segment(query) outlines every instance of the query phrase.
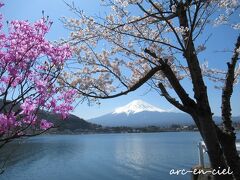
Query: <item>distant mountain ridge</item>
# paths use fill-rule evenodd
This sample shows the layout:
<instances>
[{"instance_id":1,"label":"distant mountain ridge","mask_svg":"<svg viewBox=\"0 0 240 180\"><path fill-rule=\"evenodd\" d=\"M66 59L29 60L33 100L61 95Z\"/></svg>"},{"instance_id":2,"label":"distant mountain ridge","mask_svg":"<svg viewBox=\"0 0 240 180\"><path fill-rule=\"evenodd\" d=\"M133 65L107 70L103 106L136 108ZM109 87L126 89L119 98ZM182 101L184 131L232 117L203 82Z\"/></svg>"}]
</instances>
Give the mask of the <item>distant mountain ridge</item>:
<instances>
[{"instance_id":1,"label":"distant mountain ridge","mask_svg":"<svg viewBox=\"0 0 240 180\"><path fill-rule=\"evenodd\" d=\"M45 119L49 121L53 122L54 126L56 127L54 131L51 132L57 132L55 133L67 131L72 132L78 131L78 132L82 131L91 130L96 128L96 125L93 124L84 120L84 119L78 117L72 114L69 114L69 115L66 119L62 120L60 115L50 112L42 111L38 113L38 118L41 119Z\"/></svg>"},{"instance_id":2,"label":"distant mountain ridge","mask_svg":"<svg viewBox=\"0 0 240 180\"><path fill-rule=\"evenodd\" d=\"M154 126L169 127L172 125L193 125L194 121L192 120L191 116L185 113L174 112L170 110L164 110L160 108L154 106L141 100L135 100L122 107L117 108L111 113L98 117L88 120L89 122L107 127L127 126L128 127L139 127ZM215 122L218 124L222 123L221 122L221 117L214 117ZM233 121L239 121L240 117L233 117Z\"/></svg>"},{"instance_id":3,"label":"distant mountain ridge","mask_svg":"<svg viewBox=\"0 0 240 180\"><path fill-rule=\"evenodd\" d=\"M95 130L96 127L98 127L97 125L90 123L81 118L78 117L72 114L68 114L70 115L64 120L62 120L61 116L58 114L51 112L40 110L37 112L38 119L45 119L53 123L56 128L55 128L50 132L59 133L68 131L69 132L73 132L78 131L78 132L90 130ZM14 107L14 111L18 111L20 108L20 104L19 104ZM0 107L4 106L3 105L3 101L4 100L0 99ZM10 104L6 106L6 109L10 108L11 106Z\"/></svg>"}]
</instances>

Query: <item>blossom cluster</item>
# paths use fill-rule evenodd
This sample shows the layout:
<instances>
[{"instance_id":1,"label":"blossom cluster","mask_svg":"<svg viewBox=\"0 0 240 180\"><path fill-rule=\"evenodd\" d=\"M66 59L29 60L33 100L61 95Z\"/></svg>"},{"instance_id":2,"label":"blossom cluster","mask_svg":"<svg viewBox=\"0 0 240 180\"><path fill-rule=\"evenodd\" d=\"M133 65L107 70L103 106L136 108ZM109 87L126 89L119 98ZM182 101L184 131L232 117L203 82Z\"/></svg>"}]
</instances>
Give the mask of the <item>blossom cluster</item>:
<instances>
[{"instance_id":1,"label":"blossom cluster","mask_svg":"<svg viewBox=\"0 0 240 180\"><path fill-rule=\"evenodd\" d=\"M63 68L64 63L71 57L72 53L69 45L60 45L52 43L45 39L46 34L48 33L52 23L44 17L35 23L31 23L27 21L21 21L17 20L11 21L8 25L8 33L3 33L3 20L1 14L0 19L0 97L1 101L0 106L0 136L10 136L16 134L24 134L24 131L29 128L33 128L39 130L46 130L53 126L53 124L44 119L39 119L37 115L39 111L51 111L61 115L63 119L67 117L68 113L73 109L72 104L74 99L75 91L73 90L63 90L57 83L58 77Z\"/></svg>"},{"instance_id":2,"label":"blossom cluster","mask_svg":"<svg viewBox=\"0 0 240 180\"><path fill-rule=\"evenodd\" d=\"M236 13L240 5L240 1L238 0L213 0L210 2L214 3L218 3L217 4L219 8L220 13L221 12L217 17L214 22L214 25L229 24L231 16L233 15L236 10ZM232 28L237 30L240 29L239 26L239 22L234 22L232 23L231 24ZM234 18L235 20L235 17Z\"/></svg>"}]
</instances>

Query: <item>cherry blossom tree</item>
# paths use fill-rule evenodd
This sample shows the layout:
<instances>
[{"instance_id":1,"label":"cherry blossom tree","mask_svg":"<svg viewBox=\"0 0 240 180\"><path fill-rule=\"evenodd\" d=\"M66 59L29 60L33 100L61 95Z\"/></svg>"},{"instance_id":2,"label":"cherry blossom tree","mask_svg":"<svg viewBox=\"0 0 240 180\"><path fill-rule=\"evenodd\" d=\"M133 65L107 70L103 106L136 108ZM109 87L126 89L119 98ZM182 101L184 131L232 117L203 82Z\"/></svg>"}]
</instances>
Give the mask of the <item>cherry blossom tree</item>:
<instances>
[{"instance_id":1,"label":"cherry blossom tree","mask_svg":"<svg viewBox=\"0 0 240 180\"><path fill-rule=\"evenodd\" d=\"M0 149L7 143L17 138L32 136L40 134L54 126L52 123L45 119L38 119L38 111L49 111L61 115L62 119L65 119L69 112L73 109L72 104L75 93L75 90L70 90L66 91L59 87L57 80L58 77L63 68L64 63L71 57L71 51L69 45L60 45L52 43L45 39L45 37L49 30L52 24L48 19L44 17L38 21L32 24L27 21L21 21L17 20L9 22L6 29L7 33L4 32L3 25L3 16L0 14Z\"/></svg>"},{"instance_id":2,"label":"cherry blossom tree","mask_svg":"<svg viewBox=\"0 0 240 180\"><path fill-rule=\"evenodd\" d=\"M161 1L153 0L102 0L103 6L110 9L105 16L98 15L94 17L88 16L72 3L67 5L77 14L78 18L64 18L63 23L71 32L71 37L67 41L71 43L74 52L75 60L68 64L69 70L62 74L60 82L64 85L77 90L78 94L91 100L97 98L106 99L128 94L145 84L156 90L170 103L182 111L191 115L207 147L212 168L221 170L230 167L234 175L216 176L215 179L240 179L240 160L235 145L236 137L231 118L231 98L240 70L238 64L240 49L240 36L236 40L235 47L232 52L232 57L227 64L227 70L212 69L200 61L199 53L204 53L205 48L205 40L202 34L209 28L223 24L238 31L240 27L238 16L238 9L240 4L238 0L165 0ZM217 126L213 119L213 114L209 102L205 77L217 82L222 90L222 111L223 129ZM190 80L194 92L187 92L188 88L184 84L185 80Z\"/></svg>"}]
</instances>

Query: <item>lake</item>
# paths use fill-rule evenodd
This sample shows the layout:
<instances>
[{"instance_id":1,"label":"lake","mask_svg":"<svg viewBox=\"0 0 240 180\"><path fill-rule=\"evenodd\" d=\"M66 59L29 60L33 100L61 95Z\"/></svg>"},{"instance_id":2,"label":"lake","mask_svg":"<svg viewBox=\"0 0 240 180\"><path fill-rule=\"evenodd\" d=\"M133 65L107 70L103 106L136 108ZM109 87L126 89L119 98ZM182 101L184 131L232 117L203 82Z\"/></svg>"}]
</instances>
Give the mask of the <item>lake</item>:
<instances>
[{"instance_id":1,"label":"lake","mask_svg":"<svg viewBox=\"0 0 240 180\"><path fill-rule=\"evenodd\" d=\"M164 132L160 133L144 133L122 134L102 134L80 135L45 135L23 140L17 143L9 144L6 148L1 151L1 157L7 157L8 154L11 154L7 162L6 170L0 177L1 180L84 180L136 180L145 180L149 179L154 180L183 180L190 179L190 175L173 175L169 175L170 169L189 169L198 163L198 153L197 144L201 138L198 132Z\"/></svg>"}]
</instances>

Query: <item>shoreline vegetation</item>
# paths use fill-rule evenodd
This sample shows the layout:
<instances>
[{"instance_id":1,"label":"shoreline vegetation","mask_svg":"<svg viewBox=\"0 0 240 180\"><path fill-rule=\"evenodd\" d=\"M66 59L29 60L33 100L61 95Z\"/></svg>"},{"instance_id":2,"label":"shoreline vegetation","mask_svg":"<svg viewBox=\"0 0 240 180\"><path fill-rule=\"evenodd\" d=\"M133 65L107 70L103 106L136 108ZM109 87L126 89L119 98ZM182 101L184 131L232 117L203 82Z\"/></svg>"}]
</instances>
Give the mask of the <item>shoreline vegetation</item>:
<instances>
[{"instance_id":1,"label":"shoreline vegetation","mask_svg":"<svg viewBox=\"0 0 240 180\"><path fill-rule=\"evenodd\" d=\"M70 134L74 135L83 134L103 134L122 133L149 133L168 132L197 132L198 130L195 125L172 125L169 127L150 126L144 127L104 127L100 125L92 124L91 128L87 129L75 129L77 130L63 129L59 130L58 128L53 128L51 129L47 132L44 134L49 134L49 135L53 134L58 135ZM240 129L240 123L235 123L235 127L236 131L239 131Z\"/></svg>"},{"instance_id":2,"label":"shoreline vegetation","mask_svg":"<svg viewBox=\"0 0 240 180\"><path fill-rule=\"evenodd\" d=\"M121 133L145 133L164 132L172 132L191 131L197 131L197 130L193 125L189 126L180 126L162 127L155 126L139 127L103 127L99 125L93 125L93 127L89 129L79 129L73 130L73 131L68 129L62 130L60 131L56 128L51 129L47 132L45 134L86 134L102 134Z\"/></svg>"}]
</instances>

